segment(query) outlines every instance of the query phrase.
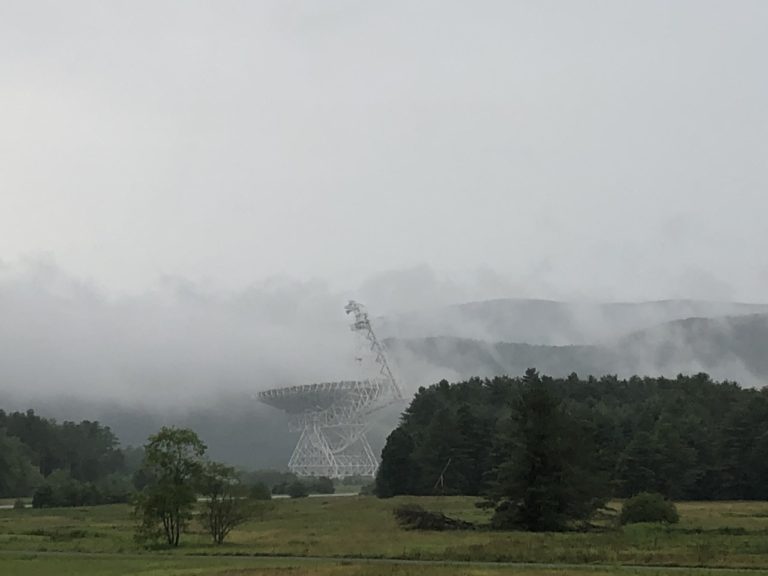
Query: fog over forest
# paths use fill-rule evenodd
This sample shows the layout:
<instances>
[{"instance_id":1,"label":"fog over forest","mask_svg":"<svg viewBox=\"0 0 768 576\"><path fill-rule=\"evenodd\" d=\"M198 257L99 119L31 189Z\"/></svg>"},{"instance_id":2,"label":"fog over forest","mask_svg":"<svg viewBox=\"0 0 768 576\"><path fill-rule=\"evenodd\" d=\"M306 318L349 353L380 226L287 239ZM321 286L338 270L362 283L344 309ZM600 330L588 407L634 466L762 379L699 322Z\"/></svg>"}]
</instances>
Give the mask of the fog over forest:
<instances>
[{"instance_id":1,"label":"fog over forest","mask_svg":"<svg viewBox=\"0 0 768 576\"><path fill-rule=\"evenodd\" d=\"M375 368L360 336L352 333L342 307L351 295L369 301L374 324L390 349L391 359L407 395L442 379L457 380L475 376L518 375L531 365L550 375L667 375L707 371L717 378L734 379L748 386L761 386L768 378L762 347L768 340L768 305L701 301L670 301L629 304L492 298L493 293L479 293L471 282L454 281L456 297L487 297L470 303L410 307L406 298L398 304L391 294L444 296L437 274L425 268L386 275L391 291L386 301L376 294L386 283L382 278L347 293L335 292L322 282L272 281L237 292L213 292L191 282L169 279L143 295L115 297L45 261L3 267L0 279L0 364L1 400L5 410L35 408L39 413L61 419L98 419L113 427L125 444L142 444L147 434L168 421L198 428L217 454L242 465L283 466L295 438L287 432L287 416L256 401L255 393L269 388L375 376ZM372 425L373 443L379 446L402 406L380 415ZM413 278L432 279L416 287Z\"/></svg>"}]
</instances>

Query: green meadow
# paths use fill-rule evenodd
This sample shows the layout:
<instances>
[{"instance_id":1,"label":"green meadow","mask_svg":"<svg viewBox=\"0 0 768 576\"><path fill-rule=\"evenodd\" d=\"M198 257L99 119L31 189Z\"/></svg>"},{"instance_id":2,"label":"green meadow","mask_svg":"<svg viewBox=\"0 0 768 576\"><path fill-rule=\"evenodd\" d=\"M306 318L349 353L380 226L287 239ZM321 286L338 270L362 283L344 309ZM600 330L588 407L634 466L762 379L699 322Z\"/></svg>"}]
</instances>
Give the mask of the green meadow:
<instances>
[{"instance_id":1,"label":"green meadow","mask_svg":"<svg viewBox=\"0 0 768 576\"><path fill-rule=\"evenodd\" d=\"M144 550L133 541L134 522L130 507L124 505L36 510L0 510L0 575L188 575L309 574L323 575L468 574L669 574L768 574L768 502L679 503L681 522L671 526L649 524L615 527L613 515L607 514L593 531L564 533L493 532L484 530L448 532L418 532L402 530L395 522L391 509L405 502L417 502L424 507L478 523L487 522L487 512L475 507L473 498L455 497L396 498L384 501L371 497L321 497L267 502L255 519L233 531L223 546L212 545L199 527L193 524L178 549Z\"/></svg>"}]
</instances>

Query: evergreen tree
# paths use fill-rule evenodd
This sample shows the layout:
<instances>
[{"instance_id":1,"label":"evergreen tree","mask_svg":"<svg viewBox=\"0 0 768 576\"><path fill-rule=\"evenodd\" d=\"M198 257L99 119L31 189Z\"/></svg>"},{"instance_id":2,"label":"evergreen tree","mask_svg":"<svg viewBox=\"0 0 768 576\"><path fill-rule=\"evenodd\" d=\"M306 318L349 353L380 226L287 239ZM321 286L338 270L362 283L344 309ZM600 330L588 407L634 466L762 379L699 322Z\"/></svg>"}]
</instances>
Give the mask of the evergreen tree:
<instances>
[{"instance_id":1,"label":"evergreen tree","mask_svg":"<svg viewBox=\"0 0 768 576\"><path fill-rule=\"evenodd\" d=\"M600 482L599 473L589 468L590 459L594 459L596 455L582 436L583 431L565 412L558 401L540 380L535 370L527 370L519 397L513 406L511 420L512 436L503 438L501 442L509 448L507 458L497 469L495 494L499 502L492 523L498 528L521 528L533 531L553 531L566 529L572 521L586 521L603 502L606 495L606 487Z\"/></svg>"},{"instance_id":2,"label":"evergreen tree","mask_svg":"<svg viewBox=\"0 0 768 576\"><path fill-rule=\"evenodd\" d=\"M415 466L413 458L414 442L409 433L400 426L390 434L382 451L382 460L375 481L375 492L378 497L387 498L403 494L410 494L417 483L419 478L419 473Z\"/></svg>"},{"instance_id":3,"label":"evergreen tree","mask_svg":"<svg viewBox=\"0 0 768 576\"><path fill-rule=\"evenodd\" d=\"M444 406L436 412L426 429L423 443L421 449L415 450L415 456L420 466L420 475L421 483L418 491L422 494L455 494L461 491L462 479L458 470L454 465L461 438L457 427L456 420L450 408Z\"/></svg>"},{"instance_id":4,"label":"evergreen tree","mask_svg":"<svg viewBox=\"0 0 768 576\"><path fill-rule=\"evenodd\" d=\"M458 439L451 465L457 479L457 488L459 493L469 495L479 495L485 488L484 476L488 465L489 447L489 431L483 420L475 415L471 406L464 402L457 410L456 424Z\"/></svg>"},{"instance_id":5,"label":"evergreen tree","mask_svg":"<svg viewBox=\"0 0 768 576\"><path fill-rule=\"evenodd\" d=\"M618 465L618 476L621 480L618 494L623 497L630 497L642 492L659 492L658 488L660 481L657 474L660 468L658 447L653 436L646 432L640 431L633 438L620 458Z\"/></svg>"}]
</instances>

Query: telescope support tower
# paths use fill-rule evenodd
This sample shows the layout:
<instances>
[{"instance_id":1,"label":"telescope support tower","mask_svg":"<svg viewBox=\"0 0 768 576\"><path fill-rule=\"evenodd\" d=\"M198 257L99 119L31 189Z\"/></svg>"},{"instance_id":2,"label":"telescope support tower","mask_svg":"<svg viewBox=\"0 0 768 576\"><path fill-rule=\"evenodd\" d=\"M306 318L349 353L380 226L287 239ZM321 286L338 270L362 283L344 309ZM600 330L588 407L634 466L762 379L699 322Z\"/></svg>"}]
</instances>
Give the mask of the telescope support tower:
<instances>
[{"instance_id":1,"label":"telescope support tower","mask_svg":"<svg viewBox=\"0 0 768 576\"><path fill-rule=\"evenodd\" d=\"M351 300L345 308L346 314L352 314L354 318L351 329L362 334L369 344L373 359L380 369L377 377L368 380L329 382L269 390L259 393L258 397L263 402L287 412L291 417L290 425L292 430L301 433L289 462L288 468L299 476L324 476L332 478L342 478L350 476L375 476L378 466L378 461L366 436L370 415L393 402L401 401L403 397L389 364L384 347L375 336L367 313L360 304Z\"/></svg>"},{"instance_id":2,"label":"telescope support tower","mask_svg":"<svg viewBox=\"0 0 768 576\"><path fill-rule=\"evenodd\" d=\"M341 435L341 445L335 444L329 437L329 430L318 425L314 425L303 428L301 435L288 464L290 470L300 476L323 476L331 478L341 478L349 476L374 476L377 470L378 462L365 434L365 427L361 425L355 429L350 428Z\"/></svg>"}]
</instances>

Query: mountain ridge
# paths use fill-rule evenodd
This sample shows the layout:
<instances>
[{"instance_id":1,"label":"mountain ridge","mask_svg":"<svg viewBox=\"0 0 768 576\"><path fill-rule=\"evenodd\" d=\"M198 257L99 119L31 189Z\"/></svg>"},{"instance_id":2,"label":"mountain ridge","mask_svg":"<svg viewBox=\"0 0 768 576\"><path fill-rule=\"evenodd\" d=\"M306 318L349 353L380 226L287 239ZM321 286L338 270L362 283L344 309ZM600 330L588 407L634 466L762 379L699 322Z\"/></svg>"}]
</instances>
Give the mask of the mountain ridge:
<instances>
[{"instance_id":1,"label":"mountain ridge","mask_svg":"<svg viewBox=\"0 0 768 576\"><path fill-rule=\"evenodd\" d=\"M768 347L768 313L712 318L689 318L667 322L647 329L633 332L614 340L590 344L545 345L520 342L495 342L451 336L397 339L388 339L387 343L397 361L404 363L408 372L418 358L427 363L435 373L446 369L454 378L487 377L505 374L518 375L531 366L551 376L566 376L572 372L595 375L616 374L620 376L645 375L675 376L679 373L707 372L717 379L735 380L749 386L759 386L768 382L768 356L764 352ZM423 373L425 366L412 368Z\"/></svg>"},{"instance_id":2,"label":"mountain ridge","mask_svg":"<svg viewBox=\"0 0 768 576\"><path fill-rule=\"evenodd\" d=\"M440 336L451 336L495 342L520 342L551 345L593 344L620 337L667 322L695 317L709 318L764 313L768 313L768 304L760 304L691 300L664 300L634 303L567 302L541 299L497 299L463 303L377 317L377 327L384 337L409 338L420 338Z\"/></svg>"}]
</instances>

